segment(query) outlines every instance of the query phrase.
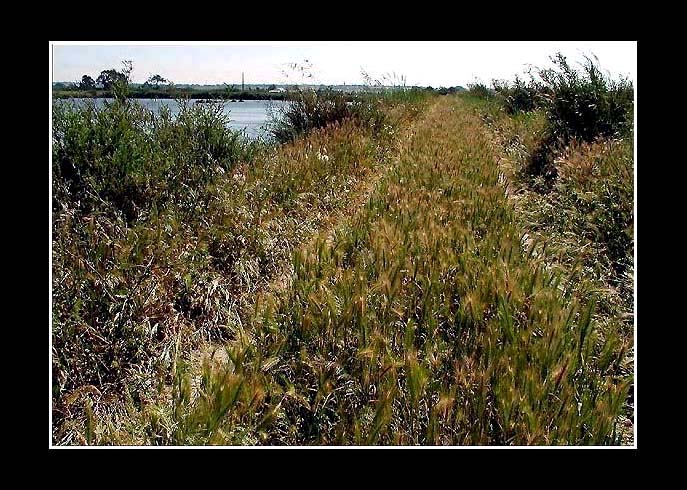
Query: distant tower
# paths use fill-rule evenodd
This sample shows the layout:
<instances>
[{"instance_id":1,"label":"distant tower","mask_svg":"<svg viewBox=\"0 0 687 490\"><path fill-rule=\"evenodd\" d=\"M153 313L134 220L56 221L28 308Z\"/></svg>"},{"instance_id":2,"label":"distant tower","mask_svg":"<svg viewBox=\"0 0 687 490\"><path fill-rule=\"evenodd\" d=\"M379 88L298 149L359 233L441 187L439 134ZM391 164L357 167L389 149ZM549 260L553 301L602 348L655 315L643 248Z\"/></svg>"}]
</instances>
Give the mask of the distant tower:
<instances>
[{"instance_id":1,"label":"distant tower","mask_svg":"<svg viewBox=\"0 0 687 490\"><path fill-rule=\"evenodd\" d=\"M242 71L242 91L244 91L245 90L244 85L244 74Z\"/></svg>"}]
</instances>

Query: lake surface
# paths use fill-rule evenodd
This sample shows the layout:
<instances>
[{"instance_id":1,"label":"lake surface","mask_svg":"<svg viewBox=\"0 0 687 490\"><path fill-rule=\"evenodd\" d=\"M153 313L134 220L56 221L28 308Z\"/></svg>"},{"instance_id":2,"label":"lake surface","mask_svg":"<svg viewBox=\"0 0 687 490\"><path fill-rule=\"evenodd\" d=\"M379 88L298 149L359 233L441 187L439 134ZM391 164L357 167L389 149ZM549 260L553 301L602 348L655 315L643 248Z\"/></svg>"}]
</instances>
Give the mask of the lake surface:
<instances>
[{"instance_id":1,"label":"lake surface","mask_svg":"<svg viewBox=\"0 0 687 490\"><path fill-rule=\"evenodd\" d=\"M230 119L229 128L243 132L250 138L268 137L265 126L269 119L271 112L275 112L289 102L277 100L248 100L241 102L225 101L223 109ZM171 114L176 115L179 109L178 103L172 99L131 99L151 110L158 111L163 106L169 107ZM70 99L61 99L60 102L82 104L92 100L97 106L101 106L106 101L114 100L98 98L94 99L72 98ZM195 104L197 100L190 100L190 104Z\"/></svg>"}]
</instances>

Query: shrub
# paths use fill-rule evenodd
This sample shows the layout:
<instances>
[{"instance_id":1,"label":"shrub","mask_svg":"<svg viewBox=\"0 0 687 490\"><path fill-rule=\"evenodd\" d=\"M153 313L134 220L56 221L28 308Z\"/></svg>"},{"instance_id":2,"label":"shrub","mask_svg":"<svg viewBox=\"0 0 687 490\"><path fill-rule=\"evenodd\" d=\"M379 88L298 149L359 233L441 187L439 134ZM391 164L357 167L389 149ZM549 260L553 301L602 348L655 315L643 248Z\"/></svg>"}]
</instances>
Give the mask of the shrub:
<instances>
[{"instance_id":1,"label":"shrub","mask_svg":"<svg viewBox=\"0 0 687 490\"><path fill-rule=\"evenodd\" d=\"M331 91L324 91L298 90L292 100L275 115L269 125L270 134L280 143L292 141L301 135L305 134L316 128L322 128L334 122L340 122L354 115L343 93Z\"/></svg>"},{"instance_id":2,"label":"shrub","mask_svg":"<svg viewBox=\"0 0 687 490\"><path fill-rule=\"evenodd\" d=\"M468 85L468 92L469 94L482 99L491 99L494 95L494 91L488 88L485 84L478 82Z\"/></svg>"},{"instance_id":3,"label":"shrub","mask_svg":"<svg viewBox=\"0 0 687 490\"><path fill-rule=\"evenodd\" d=\"M220 104L193 105L181 100L179 114L174 117L165 108L157 114L123 97L99 107L92 103L81 106L60 101L53 106L53 239L52 243L53 303L53 403L56 438L70 433L64 423L81 419L83 407L78 398L89 390L106 400L114 394L140 402L142 393L149 389L153 373L165 378L176 340L188 324L219 325L213 296L203 293L213 287L206 271L207 253L198 246L197 230L206 218L204 206L212 199L212 182L239 160L249 159L259 144L246 142L240 134L230 130ZM92 407L96 414L102 403Z\"/></svg>"},{"instance_id":4,"label":"shrub","mask_svg":"<svg viewBox=\"0 0 687 490\"><path fill-rule=\"evenodd\" d=\"M131 222L153 207L172 202L184 209L190 210L204 202L205 188L217 173L225 171L252 151L255 145L244 140L239 133L227 129L228 119L221 104L194 105L179 99L180 110L176 117L172 117L168 109L163 109L157 114L134 101L118 98L99 107L90 102L80 107L70 103L58 102L53 105L53 146L54 208L75 206L85 212L108 207L123 213L127 221Z\"/></svg>"},{"instance_id":5,"label":"shrub","mask_svg":"<svg viewBox=\"0 0 687 490\"><path fill-rule=\"evenodd\" d=\"M343 93L328 89L318 91L298 90L289 104L273 114L269 126L269 131L277 142L282 143L289 142L316 129L325 127L333 123L341 123L346 120L354 120L376 132L383 128L386 117L378 105L381 99L378 95L361 95L352 97ZM395 99L389 102L397 103L400 101Z\"/></svg>"},{"instance_id":6,"label":"shrub","mask_svg":"<svg viewBox=\"0 0 687 490\"><path fill-rule=\"evenodd\" d=\"M537 84L532 80L528 83L516 76L512 85L507 82L494 81L493 84L496 94L507 113L512 115L521 112L530 112L538 108L541 103L541 86Z\"/></svg>"},{"instance_id":7,"label":"shrub","mask_svg":"<svg viewBox=\"0 0 687 490\"><path fill-rule=\"evenodd\" d=\"M624 79L614 80L604 75L596 62L589 57L585 57L581 72L571 68L563 55L559 53L551 59L557 68L537 70L542 84L542 101L547 113L553 139L561 139L565 145L574 138L587 142L591 142L598 137L615 137L624 135L631 130L633 122L633 86L631 81Z\"/></svg>"},{"instance_id":8,"label":"shrub","mask_svg":"<svg viewBox=\"0 0 687 490\"><path fill-rule=\"evenodd\" d=\"M599 138L614 138L627 136L633 125L633 84L626 79L614 80L603 74L597 62L586 56L581 71L572 69L564 56L559 53L552 58L555 68L537 70L540 81L532 81L539 95L535 100L539 100L547 115L548 127L539 147L534 150L526 172L536 178L543 178L542 190L549 190L557 175L557 170L554 164L554 156L573 141L592 142Z\"/></svg>"}]
</instances>

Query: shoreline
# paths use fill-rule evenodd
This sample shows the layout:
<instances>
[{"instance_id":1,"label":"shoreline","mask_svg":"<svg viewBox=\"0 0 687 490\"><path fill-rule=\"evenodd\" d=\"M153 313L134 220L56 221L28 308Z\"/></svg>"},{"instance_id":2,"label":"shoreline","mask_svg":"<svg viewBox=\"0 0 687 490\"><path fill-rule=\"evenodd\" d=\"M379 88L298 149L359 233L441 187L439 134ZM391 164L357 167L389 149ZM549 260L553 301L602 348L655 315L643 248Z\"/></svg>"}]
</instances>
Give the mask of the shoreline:
<instances>
[{"instance_id":1,"label":"shoreline","mask_svg":"<svg viewBox=\"0 0 687 490\"><path fill-rule=\"evenodd\" d=\"M182 98L197 100L237 101L244 100L287 100L286 96L282 94L248 94L244 93L228 96L213 96L213 94L203 93L198 94L188 93L132 93L126 96L131 99L168 99L172 100ZM115 97L111 91L94 93L90 92L62 91L54 91L52 95L52 99L70 99L74 98L89 99L110 99Z\"/></svg>"}]
</instances>

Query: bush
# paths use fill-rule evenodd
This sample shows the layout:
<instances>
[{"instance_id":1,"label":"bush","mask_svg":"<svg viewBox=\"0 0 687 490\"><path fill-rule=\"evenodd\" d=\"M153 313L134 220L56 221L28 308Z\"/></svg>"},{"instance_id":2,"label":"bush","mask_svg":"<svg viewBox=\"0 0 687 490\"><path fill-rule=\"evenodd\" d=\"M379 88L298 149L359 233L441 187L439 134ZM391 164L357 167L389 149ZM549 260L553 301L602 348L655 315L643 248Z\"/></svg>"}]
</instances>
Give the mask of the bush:
<instances>
[{"instance_id":1,"label":"bush","mask_svg":"<svg viewBox=\"0 0 687 490\"><path fill-rule=\"evenodd\" d=\"M479 83L468 84L468 92L469 94L482 99L492 99L494 96L494 91L490 89L484 84L477 82Z\"/></svg>"},{"instance_id":2,"label":"bush","mask_svg":"<svg viewBox=\"0 0 687 490\"><path fill-rule=\"evenodd\" d=\"M581 72L571 68L563 55L559 53L551 59L557 68L540 69L538 73L542 83L542 101L547 113L552 137L561 140L565 144L574 139L590 142L599 137L616 137L624 135L631 130L633 123L633 84L626 79L614 80L604 75L598 65L590 57L585 57Z\"/></svg>"},{"instance_id":3,"label":"bush","mask_svg":"<svg viewBox=\"0 0 687 490\"><path fill-rule=\"evenodd\" d=\"M101 109L91 102L81 107L68 103L58 102L53 105L53 145L54 209L75 206L85 212L108 207L123 213L128 223L132 222L155 206L159 207L171 202L189 211L204 202L205 188L217 173L228 170L232 165L250 153L254 144L243 140L240 134L227 128L228 121L221 104L192 105L181 99L179 114L174 118L166 108L157 114L134 101L121 99L105 103Z\"/></svg>"},{"instance_id":4,"label":"bush","mask_svg":"<svg viewBox=\"0 0 687 490\"><path fill-rule=\"evenodd\" d=\"M541 86L537 84L532 80L529 84L522 80L517 75L513 84L511 85L505 82L494 81L493 85L497 96L508 114L515 114L521 112L530 112L541 106Z\"/></svg>"},{"instance_id":5,"label":"bush","mask_svg":"<svg viewBox=\"0 0 687 490\"><path fill-rule=\"evenodd\" d=\"M538 94L534 99L539 101L546 113L548 126L540 146L533 151L527 173L536 178L544 178L540 190L550 190L558 172L554 164L554 155L573 142L592 142L600 138L616 138L627 136L633 127L633 84L626 79L614 80L604 75L596 62L587 56L580 72L571 68L563 55L559 53L552 58L555 68L537 70L539 81L534 80L530 83Z\"/></svg>"},{"instance_id":6,"label":"bush","mask_svg":"<svg viewBox=\"0 0 687 490\"><path fill-rule=\"evenodd\" d=\"M334 122L339 122L352 117L353 113L343 93L327 91L298 90L292 100L274 116L269 126L270 132L279 143L283 143L295 140L299 136L307 133L316 128L322 128Z\"/></svg>"},{"instance_id":7,"label":"bush","mask_svg":"<svg viewBox=\"0 0 687 490\"><path fill-rule=\"evenodd\" d=\"M221 104L192 105L181 100L179 114L174 117L165 108L158 114L122 97L99 108L92 103L81 106L60 101L53 106L53 207L52 234L53 311L53 404L56 435L70 433L64 422L78 420L83 407L77 402L84 390L102 395L101 402L112 396L130 397L137 402L150 385L150 375L157 373L166 378L176 339L188 325L223 323L211 316L208 296L201 296L211 279L197 271L206 271L207 253L197 246L197 230L207 218L205 206L212 200L214 180L238 161L249 158L258 147L227 127Z\"/></svg>"},{"instance_id":8,"label":"bush","mask_svg":"<svg viewBox=\"0 0 687 490\"><path fill-rule=\"evenodd\" d=\"M277 142L282 143L289 142L317 128L323 128L333 123L340 123L348 119L356 120L362 124L376 131L383 127L385 118L377 104L379 97L358 96L352 98L342 92L326 89L317 91L299 90L291 101L279 111L273 115L269 127L270 132Z\"/></svg>"}]
</instances>

